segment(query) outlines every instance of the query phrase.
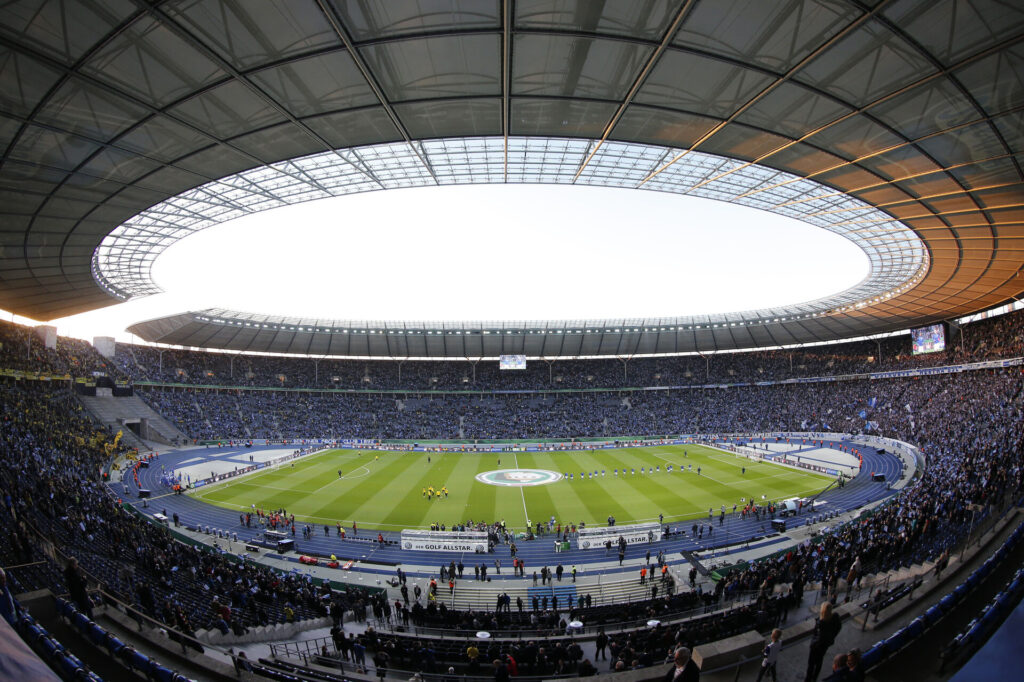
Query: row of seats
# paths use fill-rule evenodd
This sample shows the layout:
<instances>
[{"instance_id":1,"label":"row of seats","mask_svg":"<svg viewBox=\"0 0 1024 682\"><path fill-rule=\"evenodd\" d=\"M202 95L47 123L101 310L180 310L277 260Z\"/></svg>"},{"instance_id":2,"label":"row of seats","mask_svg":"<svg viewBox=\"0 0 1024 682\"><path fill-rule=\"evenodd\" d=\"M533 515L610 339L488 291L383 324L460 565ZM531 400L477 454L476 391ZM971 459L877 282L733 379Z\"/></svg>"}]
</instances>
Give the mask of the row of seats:
<instances>
[{"instance_id":1,"label":"row of seats","mask_svg":"<svg viewBox=\"0 0 1024 682\"><path fill-rule=\"evenodd\" d=\"M145 678L157 682L187 682L187 678L154 660L125 643L80 612L71 602L62 598L57 598L57 612L65 621L96 647L101 647L110 653L112 659L118 661L131 671L137 672Z\"/></svg>"},{"instance_id":2,"label":"row of seats","mask_svg":"<svg viewBox=\"0 0 1024 682\"><path fill-rule=\"evenodd\" d=\"M1020 569L1005 589L995 596L992 601L983 608L979 617L971 621L962 633L958 634L950 643L943 652L941 656L944 664L972 652L975 647L986 641L988 637L1000 624L1008 612L1012 610L1019 601L1021 592L1024 591L1024 569Z\"/></svg>"},{"instance_id":3,"label":"row of seats","mask_svg":"<svg viewBox=\"0 0 1024 682\"><path fill-rule=\"evenodd\" d=\"M956 588L918 617L886 639L878 642L862 656L862 664L865 671L869 670L904 648L922 635L960 604L974 591L1009 554L1024 537L1024 524L1020 524L1016 529L997 551ZM997 619L997 615L992 615L987 622L990 627ZM1018 571L1016 583L1021 583L1021 571ZM983 631L978 629L974 636L979 638ZM1012 599L1007 599L1005 603L1013 603Z\"/></svg>"},{"instance_id":4,"label":"row of seats","mask_svg":"<svg viewBox=\"0 0 1024 682\"><path fill-rule=\"evenodd\" d=\"M103 682L103 678L88 670L82 662L62 645L26 611L22 611L16 623L16 628L22 637L44 662L48 665L66 682Z\"/></svg>"},{"instance_id":5,"label":"row of seats","mask_svg":"<svg viewBox=\"0 0 1024 682\"><path fill-rule=\"evenodd\" d=\"M899 601L904 597L909 595L923 583L923 578L919 576L915 579L906 583L878 592L868 601L861 604L861 608L865 609L870 613L876 615L885 609Z\"/></svg>"}]
</instances>

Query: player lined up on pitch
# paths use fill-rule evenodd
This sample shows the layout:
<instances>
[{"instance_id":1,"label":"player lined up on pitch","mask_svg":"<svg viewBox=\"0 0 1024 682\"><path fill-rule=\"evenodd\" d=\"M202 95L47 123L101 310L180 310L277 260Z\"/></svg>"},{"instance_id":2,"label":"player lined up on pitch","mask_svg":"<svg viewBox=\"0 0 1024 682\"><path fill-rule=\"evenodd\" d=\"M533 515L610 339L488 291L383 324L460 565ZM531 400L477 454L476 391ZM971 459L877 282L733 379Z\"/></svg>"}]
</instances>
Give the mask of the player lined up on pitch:
<instances>
[{"instance_id":1,"label":"player lined up on pitch","mask_svg":"<svg viewBox=\"0 0 1024 682\"><path fill-rule=\"evenodd\" d=\"M446 486L442 486L438 489L436 489L432 486L422 488L422 496L429 500L437 499L441 499L441 497L448 498L449 492Z\"/></svg>"},{"instance_id":2,"label":"player lined up on pitch","mask_svg":"<svg viewBox=\"0 0 1024 682\"><path fill-rule=\"evenodd\" d=\"M581 480L599 478L606 476L606 470L602 469L591 472L580 472L578 478L571 472L567 472L563 473L563 480ZM640 475L646 475L662 473L662 469L660 465L648 467L640 466L639 471ZM634 467L628 469L624 467L621 470L617 468L613 469L613 476L637 475L637 469ZM692 464L687 466L679 465L678 471L681 473L694 470ZM663 473L672 473L674 469L674 464L667 464ZM701 475L702 468L699 465L696 470L697 475Z\"/></svg>"}]
</instances>

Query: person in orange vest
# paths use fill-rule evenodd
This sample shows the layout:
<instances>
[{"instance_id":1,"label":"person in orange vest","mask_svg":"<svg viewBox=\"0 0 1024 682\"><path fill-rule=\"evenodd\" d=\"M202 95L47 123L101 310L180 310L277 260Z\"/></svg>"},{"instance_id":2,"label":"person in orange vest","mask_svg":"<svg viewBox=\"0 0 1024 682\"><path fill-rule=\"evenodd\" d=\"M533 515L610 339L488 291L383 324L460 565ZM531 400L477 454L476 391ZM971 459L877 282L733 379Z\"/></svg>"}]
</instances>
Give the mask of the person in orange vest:
<instances>
[{"instance_id":1,"label":"person in orange vest","mask_svg":"<svg viewBox=\"0 0 1024 682\"><path fill-rule=\"evenodd\" d=\"M640 571L640 584L645 584L646 580L647 571L646 567L642 567Z\"/></svg>"}]
</instances>

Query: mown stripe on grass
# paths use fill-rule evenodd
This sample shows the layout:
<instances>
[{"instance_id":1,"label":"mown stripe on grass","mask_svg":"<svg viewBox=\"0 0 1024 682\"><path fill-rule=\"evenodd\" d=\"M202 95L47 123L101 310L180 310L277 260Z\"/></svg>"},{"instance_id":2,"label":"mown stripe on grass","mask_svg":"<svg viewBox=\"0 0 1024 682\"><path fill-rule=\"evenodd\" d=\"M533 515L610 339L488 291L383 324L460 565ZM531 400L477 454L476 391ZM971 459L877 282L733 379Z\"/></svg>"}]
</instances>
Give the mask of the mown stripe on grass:
<instances>
[{"instance_id":1,"label":"mown stripe on grass","mask_svg":"<svg viewBox=\"0 0 1024 682\"><path fill-rule=\"evenodd\" d=\"M447 485L459 460L458 456L439 456L431 456L431 462L403 496L399 490L399 484L409 485L408 475L405 480L389 487L377 500L385 506L390 506L390 511L381 518L382 522L391 525L399 525L415 520L414 526L424 526L434 522L441 523L448 500L441 498L426 499L422 495L422 487L434 487L437 491L443 486ZM415 467L408 474L415 475Z\"/></svg>"}]
</instances>

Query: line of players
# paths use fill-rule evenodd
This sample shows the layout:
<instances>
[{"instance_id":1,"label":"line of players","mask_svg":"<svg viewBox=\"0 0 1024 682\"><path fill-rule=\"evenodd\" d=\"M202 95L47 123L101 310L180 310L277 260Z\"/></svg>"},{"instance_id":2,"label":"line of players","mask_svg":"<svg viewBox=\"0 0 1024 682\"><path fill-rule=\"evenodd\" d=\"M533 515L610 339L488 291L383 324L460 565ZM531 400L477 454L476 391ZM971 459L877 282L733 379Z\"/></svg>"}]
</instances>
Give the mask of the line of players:
<instances>
[{"instance_id":1,"label":"line of players","mask_svg":"<svg viewBox=\"0 0 1024 682\"><path fill-rule=\"evenodd\" d=\"M606 470L595 471L593 472L580 472L578 480L598 478L606 476ZM640 467L640 475L660 473L663 472L659 464L653 467ZM680 464L679 468L679 472L694 471L694 466L691 464L685 466ZM563 476L566 480L576 480L574 473L563 473ZM672 473L674 469L672 464L668 464L665 468L665 473ZM637 472L635 468L630 468L628 473L635 476ZM613 476L619 476L620 474L620 469L613 469ZM697 475L701 475L702 468L698 465L696 468ZM627 475L627 470L624 467L621 471L622 476ZM745 467L742 467L742 474L745 474Z\"/></svg>"},{"instance_id":2,"label":"line of players","mask_svg":"<svg viewBox=\"0 0 1024 682\"><path fill-rule=\"evenodd\" d=\"M429 500L437 499L441 499L442 496L447 499L449 492L446 486L443 486L439 489L430 486L422 488L422 496Z\"/></svg>"}]
</instances>

